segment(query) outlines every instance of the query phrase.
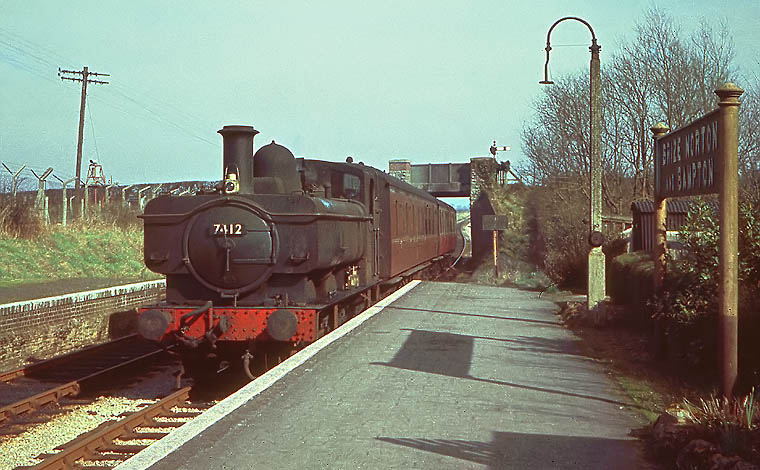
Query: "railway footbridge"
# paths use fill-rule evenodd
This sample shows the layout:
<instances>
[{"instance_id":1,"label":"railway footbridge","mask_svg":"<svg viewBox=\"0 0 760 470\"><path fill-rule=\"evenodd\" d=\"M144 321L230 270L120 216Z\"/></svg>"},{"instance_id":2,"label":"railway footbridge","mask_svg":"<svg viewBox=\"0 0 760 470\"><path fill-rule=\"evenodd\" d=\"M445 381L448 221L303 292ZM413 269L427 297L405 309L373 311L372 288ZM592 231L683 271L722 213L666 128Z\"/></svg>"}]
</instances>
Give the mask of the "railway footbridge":
<instances>
[{"instance_id":1,"label":"railway footbridge","mask_svg":"<svg viewBox=\"0 0 760 470\"><path fill-rule=\"evenodd\" d=\"M492 238L490 231L482 230L482 220L484 215L491 215L495 212L483 189L486 186L499 184L503 185L520 181L511 170L509 161L499 162L493 157L472 157L468 163L442 163L412 164L410 160L389 160L389 173L402 180L437 197L468 197L470 202L471 230L473 256L488 252L491 248Z\"/></svg>"}]
</instances>

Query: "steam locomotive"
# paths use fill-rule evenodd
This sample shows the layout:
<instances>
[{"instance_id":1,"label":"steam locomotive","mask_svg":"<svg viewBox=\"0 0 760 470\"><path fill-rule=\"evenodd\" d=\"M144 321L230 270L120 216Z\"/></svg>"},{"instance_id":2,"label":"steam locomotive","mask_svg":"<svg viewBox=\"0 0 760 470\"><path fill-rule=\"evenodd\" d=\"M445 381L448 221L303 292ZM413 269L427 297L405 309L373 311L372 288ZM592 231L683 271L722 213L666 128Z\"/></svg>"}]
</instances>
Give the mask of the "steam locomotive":
<instances>
[{"instance_id":1,"label":"steam locomotive","mask_svg":"<svg viewBox=\"0 0 760 470\"><path fill-rule=\"evenodd\" d=\"M223 136L223 178L215 190L188 196L162 195L151 200L144 209L144 261L149 270L166 275L166 301L139 310L138 331L146 339L179 345L186 373L196 377L220 370L241 359L246 373L253 378L252 359L263 359L265 368L331 331L402 282L424 271L440 267L456 247L456 215L453 207L377 169L349 161L341 163L296 158L287 148L272 141L253 154L253 140L258 131L249 126L226 126L218 132Z\"/></svg>"}]
</instances>

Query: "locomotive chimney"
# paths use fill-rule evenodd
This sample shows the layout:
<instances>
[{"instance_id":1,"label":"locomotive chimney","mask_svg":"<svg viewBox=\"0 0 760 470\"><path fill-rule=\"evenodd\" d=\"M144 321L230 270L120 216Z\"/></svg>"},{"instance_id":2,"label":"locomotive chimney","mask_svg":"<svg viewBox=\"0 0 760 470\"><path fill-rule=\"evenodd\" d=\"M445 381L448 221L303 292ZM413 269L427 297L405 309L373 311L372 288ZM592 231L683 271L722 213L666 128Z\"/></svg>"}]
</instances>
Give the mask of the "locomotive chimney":
<instances>
[{"instance_id":1,"label":"locomotive chimney","mask_svg":"<svg viewBox=\"0 0 760 470\"><path fill-rule=\"evenodd\" d=\"M260 133L251 126L229 125L218 131L223 136L223 180L229 180L229 173L235 173L239 182L239 194L253 194L253 140L255 135Z\"/></svg>"}]
</instances>

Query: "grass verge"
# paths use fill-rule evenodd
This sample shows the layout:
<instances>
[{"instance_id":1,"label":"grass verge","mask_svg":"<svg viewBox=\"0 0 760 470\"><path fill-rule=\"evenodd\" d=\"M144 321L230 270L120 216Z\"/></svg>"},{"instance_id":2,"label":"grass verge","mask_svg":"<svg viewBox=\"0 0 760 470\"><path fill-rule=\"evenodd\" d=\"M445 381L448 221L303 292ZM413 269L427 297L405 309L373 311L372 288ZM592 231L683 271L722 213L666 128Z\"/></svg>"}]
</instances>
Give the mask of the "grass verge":
<instances>
[{"instance_id":1,"label":"grass verge","mask_svg":"<svg viewBox=\"0 0 760 470\"><path fill-rule=\"evenodd\" d=\"M8 288L30 283L52 282L66 279L89 278L108 278L130 280L156 279L159 277L145 269L142 260L142 228L138 225L123 228L115 225L90 221L73 224L67 227L53 226L30 239L17 238L5 235L0 236L0 288Z\"/></svg>"}]
</instances>

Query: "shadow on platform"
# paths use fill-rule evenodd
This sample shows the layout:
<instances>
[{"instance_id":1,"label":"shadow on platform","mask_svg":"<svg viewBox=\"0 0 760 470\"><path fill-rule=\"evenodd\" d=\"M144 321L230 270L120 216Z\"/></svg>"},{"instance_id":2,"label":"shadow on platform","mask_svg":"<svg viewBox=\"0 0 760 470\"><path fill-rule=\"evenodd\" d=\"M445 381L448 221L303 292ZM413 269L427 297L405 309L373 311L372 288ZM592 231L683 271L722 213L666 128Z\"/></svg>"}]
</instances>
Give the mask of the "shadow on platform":
<instances>
[{"instance_id":1,"label":"shadow on platform","mask_svg":"<svg viewBox=\"0 0 760 470\"><path fill-rule=\"evenodd\" d=\"M636 442L629 440L588 437L548 435L505 432L494 432L492 442L438 439L377 437L379 441L446 456L486 466L490 469L601 469L633 469L642 468Z\"/></svg>"},{"instance_id":2,"label":"shadow on platform","mask_svg":"<svg viewBox=\"0 0 760 470\"><path fill-rule=\"evenodd\" d=\"M410 333L403 345L389 362L371 362L370 364L453 377L551 394L591 400L608 403L623 407L642 408L634 404L586 394L493 379L475 377L470 374L475 339L504 342L511 351L547 354L582 355L574 341L561 339L554 340L549 338L519 336L514 339L508 339L463 335L451 333L411 329L404 329Z\"/></svg>"},{"instance_id":3,"label":"shadow on platform","mask_svg":"<svg viewBox=\"0 0 760 470\"><path fill-rule=\"evenodd\" d=\"M420 312L431 313L436 313L452 315L456 315L472 317L503 320L522 322L541 325L545 325L555 327L561 327L561 323L558 321L551 321L528 319L524 318L508 317L470 313L424 309L405 307L400 307L392 305L384 308L387 310L400 310Z\"/></svg>"}]
</instances>

